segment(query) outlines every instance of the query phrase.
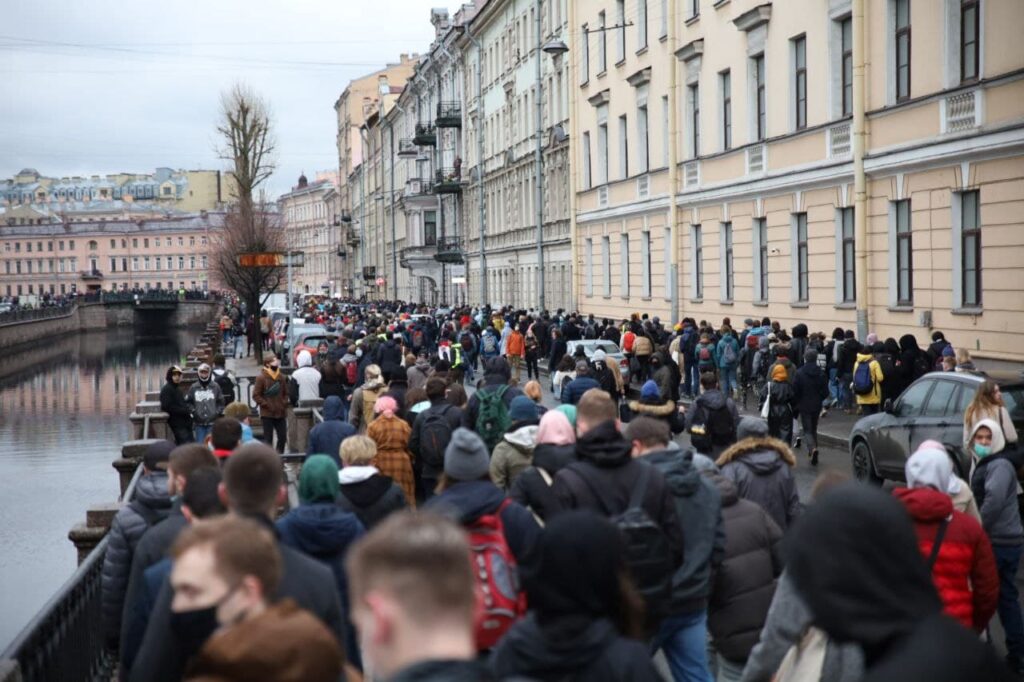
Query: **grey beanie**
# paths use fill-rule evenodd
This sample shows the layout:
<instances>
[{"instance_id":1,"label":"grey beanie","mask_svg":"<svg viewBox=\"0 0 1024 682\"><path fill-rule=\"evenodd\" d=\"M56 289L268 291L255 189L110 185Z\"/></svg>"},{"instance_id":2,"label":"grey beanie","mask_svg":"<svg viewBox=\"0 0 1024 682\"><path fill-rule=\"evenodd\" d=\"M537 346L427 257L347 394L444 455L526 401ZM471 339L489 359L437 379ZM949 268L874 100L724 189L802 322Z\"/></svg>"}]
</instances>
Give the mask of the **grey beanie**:
<instances>
[{"instance_id":1,"label":"grey beanie","mask_svg":"<svg viewBox=\"0 0 1024 682\"><path fill-rule=\"evenodd\" d=\"M762 438L768 436L768 424L764 419L746 416L741 418L737 428L737 439L742 440L746 438Z\"/></svg>"},{"instance_id":2,"label":"grey beanie","mask_svg":"<svg viewBox=\"0 0 1024 682\"><path fill-rule=\"evenodd\" d=\"M457 481L471 481L480 479L489 473L490 461L488 450L482 439L474 432L468 429L460 427L455 430L445 451L444 464L444 473L451 479Z\"/></svg>"}]
</instances>

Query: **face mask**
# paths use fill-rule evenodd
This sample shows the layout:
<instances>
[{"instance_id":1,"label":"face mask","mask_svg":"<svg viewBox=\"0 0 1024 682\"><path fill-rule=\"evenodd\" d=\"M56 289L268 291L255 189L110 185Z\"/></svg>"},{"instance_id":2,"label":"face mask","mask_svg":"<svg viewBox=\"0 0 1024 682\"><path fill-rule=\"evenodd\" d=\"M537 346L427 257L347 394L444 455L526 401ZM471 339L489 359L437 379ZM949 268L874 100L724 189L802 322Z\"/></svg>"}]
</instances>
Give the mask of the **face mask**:
<instances>
[{"instance_id":1,"label":"face mask","mask_svg":"<svg viewBox=\"0 0 1024 682\"><path fill-rule=\"evenodd\" d=\"M357 358L361 358L363 354L363 353L362 349L357 349L355 354Z\"/></svg>"},{"instance_id":2,"label":"face mask","mask_svg":"<svg viewBox=\"0 0 1024 682\"><path fill-rule=\"evenodd\" d=\"M216 614L219 602L208 607L180 612L172 612L170 616L170 628L177 638L186 659L190 658L199 652L205 642L219 627Z\"/></svg>"},{"instance_id":3,"label":"face mask","mask_svg":"<svg viewBox=\"0 0 1024 682\"><path fill-rule=\"evenodd\" d=\"M280 363L278 362L274 362L270 364L271 368L275 370L279 369L280 365Z\"/></svg>"},{"instance_id":4,"label":"face mask","mask_svg":"<svg viewBox=\"0 0 1024 682\"><path fill-rule=\"evenodd\" d=\"M979 457L984 458L992 453L992 449L991 445L983 445L976 442L973 447L975 452Z\"/></svg>"}]
</instances>

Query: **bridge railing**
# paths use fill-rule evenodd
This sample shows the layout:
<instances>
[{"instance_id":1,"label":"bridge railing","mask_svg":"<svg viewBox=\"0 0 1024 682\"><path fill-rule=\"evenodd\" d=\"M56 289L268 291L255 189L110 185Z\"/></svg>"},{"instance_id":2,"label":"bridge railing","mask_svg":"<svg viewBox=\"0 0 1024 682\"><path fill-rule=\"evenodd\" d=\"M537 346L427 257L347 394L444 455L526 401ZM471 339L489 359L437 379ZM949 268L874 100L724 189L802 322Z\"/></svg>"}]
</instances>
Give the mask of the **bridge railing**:
<instances>
[{"instance_id":1,"label":"bridge railing","mask_svg":"<svg viewBox=\"0 0 1024 682\"><path fill-rule=\"evenodd\" d=\"M0 655L0 682L43 682L69 680L109 680L116 662L114 653L106 648L102 631L98 624L102 622L101 593L101 573L110 535L104 537L73 574ZM132 501L143 468L139 465L122 499Z\"/></svg>"},{"instance_id":2,"label":"bridge railing","mask_svg":"<svg viewBox=\"0 0 1024 682\"><path fill-rule=\"evenodd\" d=\"M48 306L39 308L27 309L15 309L5 313L0 313L0 325L7 324L41 320L66 316L74 311L75 304L66 304L58 306Z\"/></svg>"}]
</instances>

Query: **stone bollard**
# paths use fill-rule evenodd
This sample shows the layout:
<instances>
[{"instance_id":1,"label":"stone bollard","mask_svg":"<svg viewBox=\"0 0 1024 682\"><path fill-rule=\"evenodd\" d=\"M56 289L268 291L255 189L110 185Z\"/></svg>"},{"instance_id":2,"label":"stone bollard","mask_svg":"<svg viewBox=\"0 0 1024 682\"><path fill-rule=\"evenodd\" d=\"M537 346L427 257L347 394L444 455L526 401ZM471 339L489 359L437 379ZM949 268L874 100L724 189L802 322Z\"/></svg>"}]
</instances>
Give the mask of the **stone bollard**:
<instances>
[{"instance_id":1,"label":"stone bollard","mask_svg":"<svg viewBox=\"0 0 1024 682\"><path fill-rule=\"evenodd\" d=\"M147 402L159 402L160 398L160 391L151 391L145 393L144 400Z\"/></svg>"},{"instance_id":2,"label":"stone bollard","mask_svg":"<svg viewBox=\"0 0 1024 682\"><path fill-rule=\"evenodd\" d=\"M78 554L78 564L82 563L99 543L109 530L113 519L120 507L119 503L98 504L89 508L86 513L86 522L82 524L76 524L69 532L68 536L75 546Z\"/></svg>"},{"instance_id":3,"label":"stone bollard","mask_svg":"<svg viewBox=\"0 0 1024 682\"><path fill-rule=\"evenodd\" d=\"M133 475L150 445L164 439L158 438L142 438L125 442L122 446L120 457L112 462L112 466L118 471L120 482L120 500L125 493Z\"/></svg>"},{"instance_id":4,"label":"stone bollard","mask_svg":"<svg viewBox=\"0 0 1024 682\"><path fill-rule=\"evenodd\" d=\"M299 406L290 411L288 438L289 451L293 453L302 453L306 452L309 434L314 424L314 417L313 412L314 408L322 411L323 399L318 399L300 401Z\"/></svg>"},{"instance_id":5,"label":"stone bollard","mask_svg":"<svg viewBox=\"0 0 1024 682\"><path fill-rule=\"evenodd\" d=\"M142 403L128 416L132 426L132 436L135 440L152 438L167 439L170 433L169 424L169 414L161 411L141 411L139 407L148 410L147 406ZM146 427L148 417L148 430Z\"/></svg>"}]
</instances>

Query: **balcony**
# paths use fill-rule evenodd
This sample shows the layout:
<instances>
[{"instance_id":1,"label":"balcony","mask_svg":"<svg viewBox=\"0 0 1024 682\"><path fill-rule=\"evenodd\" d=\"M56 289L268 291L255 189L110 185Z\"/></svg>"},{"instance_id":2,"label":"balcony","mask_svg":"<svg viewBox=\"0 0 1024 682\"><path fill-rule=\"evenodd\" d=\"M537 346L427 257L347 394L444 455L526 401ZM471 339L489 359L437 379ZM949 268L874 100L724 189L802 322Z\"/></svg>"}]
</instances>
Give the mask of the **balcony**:
<instances>
[{"instance_id":1,"label":"balcony","mask_svg":"<svg viewBox=\"0 0 1024 682\"><path fill-rule=\"evenodd\" d=\"M372 281L376 279L376 266L364 266L362 269L362 278L366 281Z\"/></svg>"},{"instance_id":2,"label":"balcony","mask_svg":"<svg viewBox=\"0 0 1024 682\"><path fill-rule=\"evenodd\" d=\"M462 188L461 168L444 168L438 170L435 175L434 192L437 194L461 194Z\"/></svg>"},{"instance_id":3,"label":"balcony","mask_svg":"<svg viewBox=\"0 0 1024 682\"><path fill-rule=\"evenodd\" d=\"M403 158L415 158L418 154L418 150L413 138L404 138L399 140L397 155Z\"/></svg>"},{"instance_id":4,"label":"balcony","mask_svg":"<svg viewBox=\"0 0 1024 682\"><path fill-rule=\"evenodd\" d=\"M103 279L103 274L101 271L94 269L86 271L82 271L79 273L81 277L84 281L99 281Z\"/></svg>"},{"instance_id":5,"label":"balcony","mask_svg":"<svg viewBox=\"0 0 1024 682\"><path fill-rule=\"evenodd\" d=\"M432 265L436 268L436 262L434 258L437 248L436 243L417 246L413 246L404 248L399 252L399 263L402 268L413 270L418 270Z\"/></svg>"},{"instance_id":6,"label":"balcony","mask_svg":"<svg viewBox=\"0 0 1024 682\"><path fill-rule=\"evenodd\" d=\"M414 198L428 196L433 194L433 185L429 179L421 178L412 178L407 180L403 192L403 198Z\"/></svg>"},{"instance_id":7,"label":"balcony","mask_svg":"<svg viewBox=\"0 0 1024 682\"><path fill-rule=\"evenodd\" d=\"M354 230L352 230L347 234L346 241L347 244L353 247L358 246L360 242L360 236L358 232Z\"/></svg>"},{"instance_id":8,"label":"balcony","mask_svg":"<svg viewBox=\"0 0 1024 682\"><path fill-rule=\"evenodd\" d=\"M460 264L465 262L464 254L458 237L443 237L437 241L437 252L433 258L439 262L450 264Z\"/></svg>"},{"instance_id":9,"label":"balcony","mask_svg":"<svg viewBox=\"0 0 1024 682\"><path fill-rule=\"evenodd\" d=\"M461 127L462 117L461 103L457 101L451 102L439 102L437 106L437 116L435 122L437 128L456 128Z\"/></svg>"},{"instance_id":10,"label":"balcony","mask_svg":"<svg viewBox=\"0 0 1024 682\"><path fill-rule=\"evenodd\" d=\"M436 146L436 129L432 124L426 123L417 123L415 127L415 133L412 141L415 145L424 146Z\"/></svg>"}]
</instances>

